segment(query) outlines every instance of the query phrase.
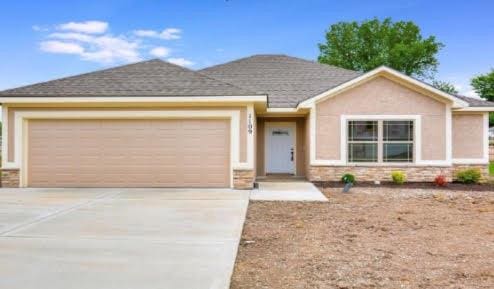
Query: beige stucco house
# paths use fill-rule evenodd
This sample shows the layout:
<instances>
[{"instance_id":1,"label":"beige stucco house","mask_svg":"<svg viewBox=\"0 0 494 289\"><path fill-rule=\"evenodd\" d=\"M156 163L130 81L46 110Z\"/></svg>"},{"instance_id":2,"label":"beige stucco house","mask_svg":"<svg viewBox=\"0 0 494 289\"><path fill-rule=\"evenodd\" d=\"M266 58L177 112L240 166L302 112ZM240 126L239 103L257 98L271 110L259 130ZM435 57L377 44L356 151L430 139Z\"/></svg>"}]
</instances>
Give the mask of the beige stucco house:
<instances>
[{"instance_id":1,"label":"beige stucco house","mask_svg":"<svg viewBox=\"0 0 494 289\"><path fill-rule=\"evenodd\" d=\"M290 174L304 177L312 181L338 181L345 172L354 173L359 181L389 180L391 170L406 171L409 181L431 181L441 173L453 180L456 169L467 167L479 167L485 174L488 162L488 112L494 110L494 103L445 93L417 80L386 67L379 67L365 74L282 55L256 55L198 71L194 71L159 60L152 60L8 90L0 92L3 113L2 130L2 185L13 187L218 187L251 188L255 180L270 174Z\"/></svg>"}]
</instances>

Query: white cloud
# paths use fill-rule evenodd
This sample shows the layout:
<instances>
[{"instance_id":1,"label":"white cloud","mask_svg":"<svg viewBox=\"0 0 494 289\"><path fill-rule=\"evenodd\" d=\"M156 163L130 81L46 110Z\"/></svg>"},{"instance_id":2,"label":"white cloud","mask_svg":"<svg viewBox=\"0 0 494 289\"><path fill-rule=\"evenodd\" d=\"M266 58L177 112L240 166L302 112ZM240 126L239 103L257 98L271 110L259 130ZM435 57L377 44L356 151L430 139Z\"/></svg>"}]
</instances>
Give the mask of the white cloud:
<instances>
[{"instance_id":1,"label":"white cloud","mask_svg":"<svg viewBox=\"0 0 494 289\"><path fill-rule=\"evenodd\" d=\"M173 40L180 39L181 37L181 30L177 28L167 28L160 32L152 30L135 30L134 33L137 36L141 37L160 38L166 40Z\"/></svg>"},{"instance_id":2,"label":"white cloud","mask_svg":"<svg viewBox=\"0 0 494 289\"><path fill-rule=\"evenodd\" d=\"M155 47L149 51L150 54L156 57L165 57L169 55L170 53L170 49L165 47Z\"/></svg>"},{"instance_id":3,"label":"white cloud","mask_svg":"<svg viewBox=\"0 0 494 289\"><path fill-rule=\"evenodd\" d=\"M469 90L460 91L460 95L463 95L469 97L476 98L480 98L480 96L472 89L467 89Z\"/></svg>"},{"instance_id":4,"label":"white cloud","mask_svg":"<svg viewBox=\"0 0 494 289\"><path fill-rule=\"evenodd\" d=\"M453 83L453 85L458 92L459 95L461 95L474 98L480 98L480 97L475 91L471 85L469 84ZM466 83L466 81L464 82Z\"/></svg>"},{"instance_id":5,"label":"white cloud","mask_svg":"<svg viewBox=\"0 0 494 289\"><path fill-rule=\"evenodd\" d=\"M80 54L78 55L84 54L84 48L78 44L59 41L44 41L40 43L40 49L43 51L51 53L72 54Z\"/></svg>"},{"instance_id":6,"label":"white cloud","mask_svg":"<svg viewBox=\"0 0 494 289\"><path fill-rule=\"evenodd\" d=\"M121 36L104 35L98 36L90 35L79 33L53 33L48 36L49 38L58 39L55 41L47 41L50 42L58 42L83 47L82 51L79 50L72 53L80 55L82 59L107 64L117 62L135 62L141 60L139 49L139 43L135 41L130 41ZM45 51L55 53L62 53L60 52L43 50ZM69 42L63 42L57 40L60 40L71 41Z\"/></svg>"},{"instance_id":7,"label":"white cloud","mask_svg":"<svg viewBox=\"0 0 494 289\"><path fill-rule=\"evenodd\" d=\"M32 28L34 31L48 31L48 29L44 27L37 25L33 25Z\"/></svg>"},{"instance_id":8,"label":"white cloud","mask_svg":"<svg viewBox=\"0 0 494 289\"><path fill-rule=\"evenodd\" d=\"M122 61L125 62L135 62L141 60L140 54L138 49L139 47L139 43L126 40L122 37L106 36L96 37L90 43L92 44L91 51L85 53L82 56L84 59L103 63L110 63Z\"/></svg>"},{"instance_id":9,"label":"white cloud","mask_svg":"<svg viewBox=\"0 0 494 289\"><path fill-rule=\"evenodd\" d=\"M193 66L195 63L189 60L182 58L170 58L166 59L168 62L181 66Z\"/></svg>"},{"instance_id":10,"label":"white cloud","mask_svg":"<svg viewBox=\"0 0 494 289\"><path fill-rule=\"evenodd\" d=\"M84 42L92 42L95 38L94 36L80 33L53 33L47 36L50 38L60 39L69 40L74 40Z\"/></svg>"},{"instance_id":11,"label":"white cloud","mask_svg":"<svg viewBox=\"0 0 494 289\"><path fill-rule=\"evenodd\" d=\"M158 32L157 32L153 30L135 30L134 33L136 36L143 37L157 37L159 36Z\"/></svg>"},{"instance_id":12,"label":"white cloud","mask_svg":"<svg viewBox=\"0 0 494 289\"><path fill-rule=\"evenodd\" d=\"M48 53L77 55L83 60L96 62L104 64L137 62L142 59L141 55L150 55L161 58L170 57L172 51L168 47L152 45L151 41L145 38L153 38L170 40L173 39L180 39L182 30L175 28L167 28L160 32L152 30L136 30L129 32L136 36L131 37L127 37L126 34L113 35L107 32L109 28L109 23L102 21L86 21L84 22L70 22L45 28L36 24L31 28L36 31L48 31L48 33L40 43L40 50ZM195 63L184 58L172 58L167 59L171 62L183 66L193 66Z\"/></svg>"},{"instance_id":13,"label":"white cloud","mask_svg":"<svg viewBox=\"0 0 494 289\"><path fill-rule=\"evenodd\" d=\"M67 31L71 31L92 34L101 34L106 32L109 26L107 22L99 21L87 21L83 22L70 22L58 25L56 29Z\"/></svg>"},{"instance_id":14,"label":"white cloud","mask_svg":"<svg viewBox=\"0 0 494 289\"><path fill-rule=\"evenodd\" d=\"M180 39L181 37L181 30L176 28L166 28L168 29L164 29L160 34L160 37L167 40Z\"/></svg>"}]
</instances>

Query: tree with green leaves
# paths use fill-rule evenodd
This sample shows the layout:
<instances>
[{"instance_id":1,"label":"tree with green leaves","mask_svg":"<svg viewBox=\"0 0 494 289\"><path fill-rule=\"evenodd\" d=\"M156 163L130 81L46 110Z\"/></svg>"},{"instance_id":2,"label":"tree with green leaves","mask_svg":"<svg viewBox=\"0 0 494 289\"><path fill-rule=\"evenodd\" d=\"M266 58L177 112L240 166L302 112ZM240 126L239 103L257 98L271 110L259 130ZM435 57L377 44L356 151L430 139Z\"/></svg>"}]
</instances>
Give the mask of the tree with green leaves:
<instances>
[{"instance_id":1,"label":"tree with green leaves","mask_svg":"<svg viewBox=\"0 0 494 289\"><path fill-rule=\"evenodd\" d=\"M452 94L458 94L458 90L456 89L454 85L446 81L435 80L432 82L432 86L447 93Z\"/></svg>"},{"instance_id":2,"label":"tree with green leaves","mask_svg":"<svg viewBox=\"0 0 494 289\"><path fill-rule=\"evenodd\" d=\"M479 96L490 101L494 101L494 69L492 69L491 72L474 77L471 81L471 85Z\"/></svg>"},{"instance_id":3,"label":"tree with green leaves","mask_svg":"<svg viewBox=\"0 0 494 289\"><path fill-rule=\"evenodd\" d=\"M410 21L403 21L393 22L390 17L381 21L375 18L361 22L341 22L331 25L326 34L326 43L319 44L320 54L318 58L319 62L359 71L366 72L382 65L388 66L409 75L425 79L432 79L439 63L436 57L437 53L444 45L436 40L434 36L424 38L421 34L420 28L414 23Z\"/></svg>"}]
</instances>

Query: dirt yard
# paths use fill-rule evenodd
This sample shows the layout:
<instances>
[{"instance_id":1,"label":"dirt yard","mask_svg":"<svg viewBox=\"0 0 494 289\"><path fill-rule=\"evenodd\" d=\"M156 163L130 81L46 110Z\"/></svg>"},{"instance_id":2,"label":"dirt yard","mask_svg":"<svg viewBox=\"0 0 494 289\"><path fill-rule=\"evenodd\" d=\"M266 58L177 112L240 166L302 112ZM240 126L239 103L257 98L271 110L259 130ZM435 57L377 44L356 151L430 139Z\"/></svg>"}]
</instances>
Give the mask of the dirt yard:
<instances>
[{"instance_id":1,"label":"dirt yard","mask_svg":"<svg viewBox=\"0 0 494 289\"><path fill-rule=\"evenodd\" d=\"M298 289L308 288L494 288L494 192L437 191L418 189L366 188L353 188L351 194L342 194L339 188L323 189L330 203L270 202L251 202L237 259L231 289L275 288Z\"/></svg>"}]
</instances>

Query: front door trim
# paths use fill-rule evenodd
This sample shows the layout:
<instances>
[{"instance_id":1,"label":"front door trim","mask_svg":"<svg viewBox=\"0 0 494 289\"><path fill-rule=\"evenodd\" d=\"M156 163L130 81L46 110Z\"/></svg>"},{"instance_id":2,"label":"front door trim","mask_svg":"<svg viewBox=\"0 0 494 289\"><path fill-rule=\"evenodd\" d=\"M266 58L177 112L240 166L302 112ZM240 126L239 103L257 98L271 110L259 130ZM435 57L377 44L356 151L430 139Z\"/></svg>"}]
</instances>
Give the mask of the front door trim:
<instances>
[{"instance_id":1,"label":"front door trim","mask_svg":"<svg viewBox=\"0 0 494 289\"><path fill-rule=\"evenodd\" d=\"M297 126L295 121L287 121L283 122L271 121L266 121L264 127L264 170L265 174L271 173L268 170L268 164L269 158L268 154L269 136L269 129L276 126L289 127L292 129L293 135L293 141L292 139L293 147L293 152L294 156L293 157L294 161L293 162L293 175L297 176Z\"/></svg>"}]
</instances>

